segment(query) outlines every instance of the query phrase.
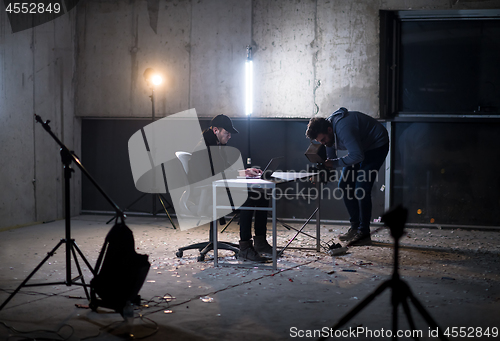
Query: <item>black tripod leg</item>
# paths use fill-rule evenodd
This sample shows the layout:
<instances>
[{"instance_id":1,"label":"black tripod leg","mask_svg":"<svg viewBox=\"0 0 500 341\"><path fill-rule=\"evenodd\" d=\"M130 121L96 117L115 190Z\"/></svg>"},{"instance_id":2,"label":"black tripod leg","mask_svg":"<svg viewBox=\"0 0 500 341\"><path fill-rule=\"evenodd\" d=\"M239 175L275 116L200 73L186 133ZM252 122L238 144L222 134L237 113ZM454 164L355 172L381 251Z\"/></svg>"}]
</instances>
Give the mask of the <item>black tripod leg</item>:
<instances>
[{"instance_id":1,"label":"black tripod leg","mask_svg":"<svg viewBox=\"0 0 500 341\"><path fill-rule=\"evenodd\" d=\"M406 295L401 302L411 330L413 331L417 331L416 326L413 319L407 300L407 299ZM413 336L414 339L418 341L419 340L418 336Z\"/></svg>"},{"instance_id":2,"label":"black tripod leg","mask_svg":"<svg viewBox=\"0 0 500 341\"><path fill-rule=\"evenodd\" d=\"M297 229L293 227L292 226L280 221L279 219L276 219L278 223L279 223L283 226L289 230L293 230L309 237L313 239L317 239L316 237L311 235L307 233L302 231L302 228L304 225L301 228L301 229Z\"/></svg>"},{"instance_id":3,"label":"black tripod leg","mask_svg":"<svg viewBox=\"0 0 500 341\"><path fill-rule=\"evenodd\" d=\"M400 297L400 293L398 293L396 289L393 285L392 288L392 340L397 340L397 333L398 327L397 329L398 323L398 309Z\"/></svg>"},{"instance_id":4,"label":"black tripod leg","mask_svg":"<svg viewBox=\"0 0 500 341\"><path fill-rule=\"evenodd\" d=\"M407 292L407 294L413 304L418 311L426 321L432 328L437 328L438 332L438 337L439 339L444 341L448 341L448 338L444 335L442 331L434 320L422 305L412 293L408 287Z\"/></svg>"},{"instance_id":5,"label":"black tripod leg","mask_svg":"<svg viewBox=\"0 0 500 341\"><path fill-rule=\"evenodd\" d=\"M298 230L285 223L276 218L276 221L279 223L288 230L294 229L296 231ZM271 216L273 215L269 214L267 215L273 217ZM302 232L302 233L308 235L304 232Z\"/></svg>"},{"instance_id":6,"label":"black tripod leg","mask_svg":"<svg viewBox=\"0 0 500 341\"><path fill-rule=\"evenodd\" d=\"M342 326L345 324L361 311L364 308L387 288L392 285L392 281L388 280L381 284L373 293L368 296L343 317L340 321L331 328L332 331L338 330ZM317 340L326 340L326 337L322 337Z\"/></svg>"},{"instance_id":7,"label":"black tripod leg","mask_svg":"<svg viewBox=\"0 0 500 341\"><path fill-rule=\"evenodd\" d=\"M26 278L14 291L4 302L0 307L1 311L5 306L17 293L23 287L24 287L29 280L42 266L50 257L54 255L55 251L66 241L63 239L59 241L59 242L51 251L47 253L47 255L39 264Z\"/></svg>"},{"instance_id":8,"label":"black tripod leg","mask_svg":"<svg viewBox=\"0 0 500 341\"><path fill-rule=\"evenodd\" d=\"M168 218L174 229L176 229L176 227L169 214L162 199L161 195L158 194L158 199L159 199Z\"/></svg>"},{"instance_id":9,"label":"black tripod leg","mask_svg":"<svg viewBox=\"0 0 500 341\"><path fill-rule=\"evenodd\" d=\"M221 233L223 233L227 228L233 221L238 215L239 217L239 213L235 213L231 218L228 223L225 224L225 225L220 232Z\"/></svg>"},{"instance_id":10,"label":"black tripod leg","mask_svg":"<svg viewBox=\"0 0 500 341\"><path fill-rule=\"evenodd\" d=\"M73 239L72 244L73 248L75 248L78 253L87 266L94 276L96 275L96 273L94 269L93 269L91 265L85 257L81 250L79 248L75 241Z\"/></svg>"},{"instance_id":11,"label":"black tripod leg","mask_svg":"<svg viewBox=\"0 0 500 341\"><path fill-rule=\"evenodd\" d=\"M169 208L174 208L172 204L161 194L158 194L158 196L162 198L167 204L166 208L168 209Z\"/></svg>"},{"instance_id":12,"label":"black tripod leg","mask_svg":"<svg viewBox=\"0 0 500 341\"><path fill-rule=\"evenodd\" d=\"M137 199L132 203L125 208L122 212L124 212L128 210L131 207L137 202L141 200L143 197L147 195L147 193L144 193ZM118 217L118 213L105 223L107 224Z\"/></svg>"},{"instance_id":13,"label":"black tripod leg","mask_svg":"<svg viewBox=\"0 0 500 341\"><path fill-rule=\"evenodd\" d=\"M90 302L90 297L89 293L87 289L87 286L84 279L84 275L83 274L77 258L77 256L72 240L71 250L73 255L74 261L76 265L79 275L76 279L72 279L70 284L71 284L78 279L80 279L81 279L82 285L86 295L88 301L89 300Z\"/></svg>"},{"instance_id":14,"label":"black tripod leg","mask_svg":"<svg viewBox=\"0 0 500 341\"><path fill-rule=\"evenodd\" d=\"M312 218L316 213L318 210L318 208L315 209L315 210L310 216L301 228L302 229L298 230L296 234L290 240L285 247L283 247L277 255L277 258L279 258L288 247L302 231Z\"/></svg>"}]
</instances>

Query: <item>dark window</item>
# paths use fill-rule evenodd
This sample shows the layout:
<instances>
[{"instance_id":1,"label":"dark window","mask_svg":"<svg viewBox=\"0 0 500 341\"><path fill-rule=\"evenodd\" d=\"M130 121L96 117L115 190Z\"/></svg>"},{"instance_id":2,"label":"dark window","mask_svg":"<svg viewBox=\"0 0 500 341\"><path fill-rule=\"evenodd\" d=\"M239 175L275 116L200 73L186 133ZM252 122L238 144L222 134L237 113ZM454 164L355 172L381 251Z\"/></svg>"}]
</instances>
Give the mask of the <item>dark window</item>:
<instances>
[{"instance_id":1,"label":"dark window","mask_svg":"<svg viewBox=\"0 0 500 341\"><path fill-rule=\"evenodd\" d=\"M500 114L500 19L498 10L486 10L482 11L408 11L381 13L381 98L381 112L387 117L409 114L440 114L457 115Z\"/></svg>"}]
</instances>

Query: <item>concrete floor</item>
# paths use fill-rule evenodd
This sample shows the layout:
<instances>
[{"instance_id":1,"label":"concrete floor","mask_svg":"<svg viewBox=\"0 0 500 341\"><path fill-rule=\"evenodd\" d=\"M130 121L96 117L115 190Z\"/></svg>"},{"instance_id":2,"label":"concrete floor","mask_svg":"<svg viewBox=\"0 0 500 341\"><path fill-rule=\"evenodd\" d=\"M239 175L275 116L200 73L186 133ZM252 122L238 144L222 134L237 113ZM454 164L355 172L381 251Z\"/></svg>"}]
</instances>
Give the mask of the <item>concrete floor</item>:
<instances>
[{"instance_id":1,"label":"concrete floor","mask_svg":"<svg viewBox=\"0 0 500 341\"><path fill-rule=\"evenodd\" d=\"M207 227L181 231L172 229L166 218L128 217L127 224L134 233L137 252L149 255L151 267L140 293L144 305L136 308L133 324L127 324L117 312L101 308L95 312L86 308L88 302L81 286L52 285L23 288L0 312L0 340L40 339L51 340L124 340L131 332L136 339L155 340L262 340L317 339L320 331L325 332L392 275L393 258L392 240L386 228L373 236L374 246L351 247L345 255L335 257L313 251L288 250L279 261L279 271L254 268L224 267L214 268L212 254L204 263L197 262L197 251L186 251L182 260L174 255L177 247L207 239ZM496 231L449 230L418 228L408 228L401 241L400 272L416 297L444 330L466 333L473 340L491 340L500 327L500 279L499 272L500 234ZM64 236L64 220L0 232L0 301L4 302L8 296ZM384 339L391 327L390 291L387 290L344 326L340 339ZM110 225L104 224L110 217L83 215L72 219L72 236L90 263L94 265ZM65 279L65 252L63 247L42 266L29 283L57 282ZM422 332L421 340L434 340L428 325L411 304L411 310L416 324L414 332ZM326 242L347 230L346 226L322 225L322 240ZM220 239L238 242L238 225L233 223ZM278 230L278 245L284 245L293 233L280 226ZM398 329L408 334L412 331L400 308ZM302 235L293 246L314 246L315 241ZM85 278L88 283L93 276L83 264ZM231 252L221 251L219 256L231 261ZM306 229L313 234L314 224Z\"/></svg>"}]
</instances>

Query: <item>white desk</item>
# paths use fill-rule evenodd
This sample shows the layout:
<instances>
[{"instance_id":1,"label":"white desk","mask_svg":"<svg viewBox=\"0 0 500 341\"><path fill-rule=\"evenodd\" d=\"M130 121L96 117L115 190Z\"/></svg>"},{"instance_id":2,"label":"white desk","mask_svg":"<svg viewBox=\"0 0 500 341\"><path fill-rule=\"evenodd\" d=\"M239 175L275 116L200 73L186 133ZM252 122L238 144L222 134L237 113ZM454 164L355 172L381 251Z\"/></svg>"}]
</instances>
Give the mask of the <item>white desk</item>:
<instances>
[{"instance_id":1,"label":"white desk","mask_svg":"<svg viewBox=\"0 0 500 341\"><path fill-rule=\"evenodd\" d=\"M275 192L276 184L273 182L260 179L230 179L226 180L220 180L212 182L213 190L213 234L214 256L214 265L219 266L217 246L218 234L218 228L217 209L232 209L232 207L224 206L217 206L217 197L216 192L217 188L250 188L268 190L272 190L271 201L271 207L239 207L240 210L253 210L272 211L272 246L273 250L272 259L272 269L277 271L277 252L276 248L277 244L276 221L276 207ZM256 263L252 266L257 266L262 264Z\"/></svg>"}]
</instances>

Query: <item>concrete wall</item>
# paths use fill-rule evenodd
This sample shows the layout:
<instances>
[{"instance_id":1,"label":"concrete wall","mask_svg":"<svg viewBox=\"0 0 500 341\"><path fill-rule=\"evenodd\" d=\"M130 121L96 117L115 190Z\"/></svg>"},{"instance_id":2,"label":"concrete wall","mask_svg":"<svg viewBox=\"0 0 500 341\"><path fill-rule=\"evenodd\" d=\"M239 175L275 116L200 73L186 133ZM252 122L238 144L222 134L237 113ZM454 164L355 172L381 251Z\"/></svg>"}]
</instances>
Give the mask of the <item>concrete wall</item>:
<instances>
[{"instance_id":1,"label":"concrete wall","mask_svg":"<svg viewBox=\"0 0 500 341\"><path fill-rule=\"evenodd\" d=\"M74 118L74 50L75 46L74 33L76 16L74 11L46 24L13 34L3 4L0 8L0 61L1 65L0 92L0 229L21 225L64 218L63 202L64 198L63 186L64 182L59 147L39 123L35 124L34 113L38 114L45 120L50 120L53 132L71 149L79 153L81 137L79 120ZM72 178L72 214L78 213L81 206L81 176L77 169Z\"/></svg>"},{"instance_id":2,"label":"concrete wall","mask_svg":"<svg viewBox=\"0 0 500 341\"><path fill-rule=\"evenodd\" d=\"M329 0L202 0L192 1L174 0L88 1L79 10L78 101L76 112L77 116L118 117L151 117L150 91L141 76L149 66L163 73L168 81L157 90L157 118L194 107L201 116L211 116L222 113L232 116L244 116L244 65L247 45L252 45L255 75L255 92L254 117L310 117L316 114L326 116L339 106L360 110L378 118L379 70L379 10L418 10L500 8L500 1L462 0Z\"/></svg>"}]
</instances>

